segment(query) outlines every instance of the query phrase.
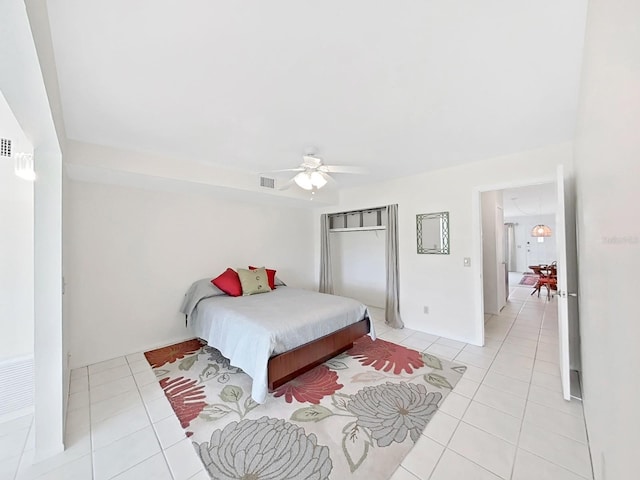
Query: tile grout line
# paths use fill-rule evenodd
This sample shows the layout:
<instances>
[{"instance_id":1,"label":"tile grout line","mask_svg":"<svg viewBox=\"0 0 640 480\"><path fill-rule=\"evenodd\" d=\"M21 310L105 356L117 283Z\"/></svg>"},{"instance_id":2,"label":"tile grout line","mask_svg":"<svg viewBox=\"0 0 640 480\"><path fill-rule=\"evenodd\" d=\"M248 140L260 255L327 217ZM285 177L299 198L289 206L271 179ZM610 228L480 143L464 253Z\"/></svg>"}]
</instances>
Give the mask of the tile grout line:
<instances>
[{"instance_id":1,"label":"tile grout line","mask_svg":"<svg viewBox=\"0 0 640 480\"><path fill-rule=\"evenodd\" d=\"M586 422L584 416L584 408L582 402L580 402L581 408L583 412L582 418L585 425L585 433L588 441L585 443L557 432L551 432L559 436L574 442L586 445L589 456L591 471L591 475L590 479L594 479L594 474L592 461L591 450L588 438L588 431L586 428ZM528 453L542 459L547 462L570 473L586 479L584 476L574 471L547 458L541 456L534 452L524 449ZM538 340L536 347L536 356L534 360L534 370L537 357L538 347L540 343L540 336L542 336L543 325L545 324L547 307L551 304L546 301L543 313L543 320L541 324ZM554 408L539 404L538 402L532 401L531 403L542 406L546 408L550 408L556 412L574 417L576 416L571 415ZM536 387L541 388L550 392L559 393L541 385L536 385ZM525 407L525 415L530 401L528 395ZM524 415L521 426L521 430L524 423ZM529 386L529 392L533 383L531 382ZM556 317L555 322L559 321ZM532 370L532 377L534 372Z\"/></svg>"},{"instance_id":2,"label":"tile grout line","mask_svg":"<svg viewBox=\"0 0 640 480\"><path fill-rule=\"evenodd\" d=\"M540 332L542 328L542 324L544 323L544 313L547 307L546 303L542 313L542 320L538 329L538 335L535 350L532 368L528 383L527 390L527 394L525 398L525 403L521 421L520 422L514 455L511 470L509 477L512 480L513 478L518 451L520 448L520 441L523 427L528 406L528 400L530 393L532 381L533 376L535 368L535 360L537 356L539 342Z\"/></svg>"},{"instance_id":3,"label":"tile grout line","mask_svg":"<svg viewBox=\"0 0 640 480\"><path fill-rule=\"evenodd\" d=\"M159 438L145 401L140 390L140 387L134 376L134 382L139 395L145 409L145 412L150 422L151 427L159 447L166 466L172 479L176 479L170 466L161 442ZM149 366L150 371L155 375L155 373L145 357L145 360ZM130 365L129 360L125 357L128 365ZM163 390L164 399L166 399L166 395ZM156 383L160 384L159 383L156 376ZM175 416L175 413L172 408L172 412ZM139 352L142 353L144 357L144 352ZM133 371L132 374L133 377Z\"/></svg>"},{"instance_id":4,"label":"tile grout line","mask_svg":"<svg viewBox=\"0 0 640 480\"><path fill-rule=\"evenodd\" d=\"M577 418L577 416L569 414L568 413L553 407L548 407L537 402L529 400L529 397L531 392L533 376L536 370L535 366L538 359L538 355L540 343L545 343L540 341L542 335L548 336L545 327L549 324L544 321L549 318L547 313L551 303L545 302L542 310L538 316L542 315L542 321L540 321L539 326L534 330L537 330L537 339L535 347L535 352L533 358L529 357L533 362L533 365L529 377L527 395L524 399L525 403L522 418L520 424L520 428L518 434L518 438L515 451L511 474L509 478L512 478L514 472L515 466L515 460L517 456L517 452L520 448L520 441L526 413L527 411L527 407L529 402L542 406L546 408L551 408L556 412L561 413L572 416ZM511 326L505 335L502 339L499 350L498 351L498 355L502 350L502 348L506 341L511 331L514 327L519 325L518 322L518 318L524 309L527 303L528 303L526 298L522 306L514 319L511 323ZM544 457L540 457L540 456L532 452L525 450L528 453L547 462L548 462L556 467L575 475L579 475L582 479L583 477L572 470L567 468L552 461ZM445 451L449 446L450 442L453 437L458 429L460 424L460 422L465 420L459 419L455 429L445 447ZM484 470L489 471L484 467L462 455L462 457L478 466ZM552 392L557 393L557 392L546 387L542 385L535 385L545 390ZM575 439L559 434L561 436L570 440L575 441L578 443L584 443L575 440ZM439 459L429 477L432 478L433 473L437 466L441 459ZM487 369L487 373L493 364L493 360ZM586 445L590 453L589 445L587 440ZM482 381L481 386L484 382L485 377L486 379L486 374ZM465 410L465 414L468 408L468 406ZM592 480L593 476L588 479ZM593 474L593 470L591 470L592 476ZM490 471L491 473L495 475L495 473ZM551 336L555 337L557 334ZM478 429L484 431L484 430L480 428ZM487 433L493 435L489 432L485 432ZM475 401L472 398L471 401ZM583 415L583 421L584 419L584 413ZM523 319L520 320L522 323Z\"/></svg>"},{"instance_id":5,"label":"tile grout line","mask_svg":"<svg viewBox=\"0 0 640 480\"><path fill-rule=\"evenodd\" d=\"M20 455L19 456L19 461L13 476L13 480L17 480L18 475L19 471L24 455L26 448L27 442L31 433L31 431L35 426L35 417L34 413L31 413L32 417L29 427L27 435L24 440Z\"/></svg>"},{"instance_id":6,"label":"tile grout line","mask_svg":"<svg viewBox=\"0 0 640 480\"><path fill-rule=\"evenodd\" d=\"M389 479L392 479L399 470L401 469L405 472L410 475L412 479L418 480L422 480L412 472L406 468L401 464L400 464L392 474L390 478L389 476Z\"/></svg>"},{"instance_id":7,"label":"tile grout line","mask_svg":"<svg viewBox=\"0 0 640 480\"><path fill-rule=\"evenodd\" d=\"M546 406L534 401L530 401L529 397L531 389L533 375L535 372L535 364L538 358L537 354L539 350L540 339L545 322L547 309L551 303L545 302L545 307L542 313L543 319L540 325L537 343L536 344L536 354L534 358L534 366L532 370L526 401L518 437L517 449L520 449L520 439L529 402L546 408L550 408L556 412L572 416L555 408ZM579 476L583 476L567 468L537 454L528 450L524 449L526 452L544 460L557 467ZM570 437L568 437L562 434L556 434L562 437L578 443L583 443ZM537 385L535 386L551 392L558 393L543 386ZM514 462L511 476L513 476L515 465L515 458ZM590 452L588 441L586 445Z\"/></svg>"},{"instance_id":8,"label":"tile grout line","mask_svg":"<svg viewBox=\"0 0 640 480\"><path fill-rule=\"evenodd\" d=\"M511 322L508 330L505 335L500 342L500 346L498 348L496 355L492 360L487 369L485 375L479 385L483 385L487 374L488 374L490 369L494 362L496 358L502 350L506 339L516 323L518 317L524 308L524 306L527 302L527 298L522 303L522 305ZM478 427L476 427L467 423L461 418L455 428L445 447L445 451L449 449L449 445L452 439L459 427L460 423L464 422L465 424L484 432L490 435L495 436L491 433L484 430ZM451 450L455 453L462 456L462 457L486 471L494 475L498 475L483 466L478 464L472 460L463 455L459 454L459 453L452 449ZM462 416L463 418L468 409L470 404L474 401L472 397L469 403ZM431 478L440 460L440 458L431 473L429 478ZM515 445L515 450L516 454L517 452L519 441L519 436L518 441ZM514 454L514 462L512 466L512 471L515 464L515 453ZM493 408L493 407L486 405L489 408ZM492 317L497 317L496 315L492 315ZM525 409L526 407L526 398L525 400ZM481 402L477 402L483 405L485 405ZM531 375L533 375L533 367L532 371ZM524 411L523 413L523 419L524 417ZM500 438L499 436L495 438ZM506 443L511 443L510 441ZM537 344L536 347L537 350ZM506 413L507 412L501 412Z\"/></svg>"},{"instance_id":9,"label":"tile grout line","mask_svg":"<svg viewBox=\"0 0 640 480\"><path fill-rule=\"evenodd\" d=\"M163 450L153 426L153 423L149 415L137 382L136 381L128 360L125 356L115 358L124 358L126 367L128 367L139 397L142 402L149 424L159 445L161 453ZM93 440L91 418L91 396L90 399L89 411L90 421L89 425L90 431L90 439L92 462L92 473L94 480L97 475L95 468L94 455L95 451L93 447ZM118 472L109 478L113 478L133 468L152 457L148 457L133 465L125 469ZM139 432L148 427L146 426L139 429L109 443L100 448L106 447L128 436ZM162 454L170 474L173 479L173 474L169 466L166 457ZM108 401L110 398L107 398L100 401ZM116 415L123 412L118 412L113 415ZM90 373L87 380L89 382ZM106 421L109 419L107 418L102 421ZM127 412L128 409L122 410ZM88 372L88 366L82 368L87 368ZM89 385L90 390L90 382Z\"/></svg>"},{"instance_id":10,"label":"tile grout line","mask_svg":"<svg viewBox=\"0 0 640 480\"><path fill-rule=\"evenodd\" d=\"M168 471L172 479L175 479L173 472L170 467L169 463L159 438L155 429L154 424L142 395L140 388L130 367L130 363L126 356L123 356L132 376L138 395L143 405L147 419L149 420L149 425L133 432L129 435L133 434L150 427L158 445ZM112 478L132 469L151 458L156 454L146 458L111 477Z\"/></svg>"},{"instance_id":11,"label":"tile grout line","mask_svg":"<svg viewBox=\"0 0 640 480\"><path fill-rule=\"evenodd\" d=\"M482 386L486 377L495 361L495 360L502 350L506 339L510 333L517 321L518 317L522 311L526 303L526 299L522 304L516 315L511 323L509 328L502 340L499 347L496 356L492 360L487 369L485 376L484 376L480 385ZM462 456L468 460L479 466L485 470L488 471L494 475L500 477L497 473L489 470L481 465L479 465L475 462L474 462L463 455ZM518 436L518 441L515 446L514 459L513 457L512 472L513 470L513 466L515 463L515 455L518 448L519 438ZM489 432L484 432L490 435L494 436L497 438L501 438ZM453 436L459 427L459 423L455 431L451 438L453 438ZM482 431L485 431L481 429L472 425L472 427L477 428ZM465 414L469 407L468 405L466 410L465 408ZM487 405L484 405L490 408L494 408ZM461 418L460 423L464 420ZM483 402L477 402L481 404ZM472 403L470 401L469 405ZM465 424L470 425L466 423L466 421ZM507 412L502 412L505 413ZM524 417L524 412L523 415ZM463 416L464 418L464 413ZM509 443L511 442L506 442ZM511 479L511 474L510 477Z\"/></svg>"},{"instance_id":12,"label":"tile grout line","mask_svg":"<svg viewBox=\"0 0 640 480\"><path fill-rule=\"evenodd\" d=\"M473 399L472 397L467 406L461 416L454 430L448 440L443 451L434 466L429 476L426 480L430 480L436 470L439 463L447 449L449 449L456 454L461 456L467 460L473 463L484 470L496 475L495 473L480 465L465 456L460 454L454 450L449 448L451 441L458 429L460 425L463 421L463 418L467 411ZM518 313L511 323L509 329L500 343L496 356L500 353L501 350L504 343L504 340L513 327L515 323ZM483 383L486 376L494 362L496 357L493 357L486 371L485 375L482 377L482 381L479 383L480 387ZM453 362L462 351L464 351L464 346L461 351L451 361ZM461 378L464 378L464 374ZM521 306L519 312L522 308ZM524 301L523 304L524 307Z\"/></svg>"},{"instance_id":13,"label":"tile grout line","mask_svg":"<svg viewBox=\"0 0 640 480\"><path fill-rule=\"evenodd\" d=\"M91 465L92 479L96 478L95 464L94 453L93 436L92 415L91 387L89 367L87 366L83 368L85 368L87 372L87 384L89 400L89 431L90 453Z\"/></svg>"},{"instance_id":14,"label":"tile grout line","mask_svg":"<svg viewBox=\"0 0 640 480\"><path fill-rule=\"evenodd\" d=\"M593 458L589 438L589 431L587 427L586 417L584 413L584 404L582 400L580 401L582 413L582 418L585 430L587 441L587 448L589 456L589 461L591 469L591 479L595 478L595 472L593 462ZM582 389L582 385L580 388Z\"/></svg>"},{"instance_id":15,"label":"tile grout line","mask_svg":"<svg viewBox=\"0 0 640 480\"><path fill-rule=\"evenodd\" d=\"M532 379L535 369L535 363L538 359L538 352L540 343L548 344L545 342L541 342L541 337L543 333L545 322L547 318L547 308L551 305L549 301L544 303L543 319L540 325L538 340L536 344L536 354L534 358L534 367L529 385L528 393L525 406L525 416L529 402L541 406L545 408L549 408L558 413L564 414L576 418L578 417L553 407L550 407L529 399L530 391L533 384ZM580 402L582 413L582 418L585 425L585 432L587 436L587 442L584 443L560 433L553 432L559 436L577 443L586 445L590 460L591 474L590 480L594 478L592 459L590 446L588 436L588 431L586 428L586 420L584 416L584 404ZM574 475L584 478L582 475L566 467L528 450L523 449L528 453ZM557 391L550 389L543 385L534 385L537 387L550 392L557 393ZM520 438L525 417L523 416L518 441L518 450L520 447ZM556 317L556 324L558 320ZM515 469L515 461L514 466Z\"/></svg>"}]
</instances>

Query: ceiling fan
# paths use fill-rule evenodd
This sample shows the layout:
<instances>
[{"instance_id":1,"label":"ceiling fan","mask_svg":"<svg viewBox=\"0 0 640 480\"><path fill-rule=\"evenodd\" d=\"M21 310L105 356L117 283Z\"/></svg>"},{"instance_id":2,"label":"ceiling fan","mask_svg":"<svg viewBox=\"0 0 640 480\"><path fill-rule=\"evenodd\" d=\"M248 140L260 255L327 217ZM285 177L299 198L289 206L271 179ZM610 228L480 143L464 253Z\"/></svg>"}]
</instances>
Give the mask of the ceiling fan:
<instances>
[{"instance_id":1,"label":"ceiling fan","mask_svg":"<svg viewBox=\"0 0 640 480\"><path fill-rule=\"evenodd\" d=\"M296 168L271 171L270 173L299 172L280 188L281 191L290 188L294 183L305 190L317 190L322 188L328 184L335 184L335 181L330 174L366 174L367 170L361 167L349 166L327 165L323 163L322 159L312 154L303 155L303 163Z\"/></svg>"}]
</instances>

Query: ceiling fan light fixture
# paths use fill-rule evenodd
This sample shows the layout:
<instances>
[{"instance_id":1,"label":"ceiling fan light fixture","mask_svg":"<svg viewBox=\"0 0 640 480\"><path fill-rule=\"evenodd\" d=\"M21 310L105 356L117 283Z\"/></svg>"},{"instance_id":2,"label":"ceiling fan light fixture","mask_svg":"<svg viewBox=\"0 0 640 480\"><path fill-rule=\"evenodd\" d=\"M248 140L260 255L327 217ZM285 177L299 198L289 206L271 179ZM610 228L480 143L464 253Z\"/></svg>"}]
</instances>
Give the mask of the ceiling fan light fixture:
<instances>
[{"instance_id":1,"label":"ceiling fan light fixture","mask_svg":"<svg viewBox=\"0 0 640 480\"><path fill-rule=\"evenodd\" d=\"M303 155L303 162L296 168L283 169L271 171L271 173L292 172L297 172L294 176L289 178L285 186L279 190L285 190L294 184L303 189L314 193L328 185L333 187L338 186L332 174L366 174L367 170L356 166L333 165L325 165L321 158L315 156L315 154L308 152Z\"/></svg>"},{"instance_id":2,"label":"ceiling fan light fixture","mask_svg":"<svg viewBox=\"0 0 640 480\"><path fill-rule=\"evenodd\" d=\"M327 181L323 174L318 171L313 171L315 172L311 172L309 177L312 185L316 188L319 189L323 187L327 184Z\"/></svg>"},{"instance_id":3,"label":"ceiling fan light fixture","mask_svg":"<svg viewBox=\"0 0 640 480\"><path fill-rule=\"evenodd\" d=\"M308 172L299 172L294 178L295 183L301 188L305 190L312 190L314 186L312 182L311 177Z\"/></svg>"},{"instance_id":4,"label":"ceiling fan light fixture","mask_svg":"<svg viewBox=\"0 0 640 480\"><path fill-rule=\"evenodd\" d=\"M308 190L319 189L323 187L327 184L327 180L321 172L315 171L305 171L298 174L294 177L295 183L301 188Z\"/></svg>"}]
</instances>

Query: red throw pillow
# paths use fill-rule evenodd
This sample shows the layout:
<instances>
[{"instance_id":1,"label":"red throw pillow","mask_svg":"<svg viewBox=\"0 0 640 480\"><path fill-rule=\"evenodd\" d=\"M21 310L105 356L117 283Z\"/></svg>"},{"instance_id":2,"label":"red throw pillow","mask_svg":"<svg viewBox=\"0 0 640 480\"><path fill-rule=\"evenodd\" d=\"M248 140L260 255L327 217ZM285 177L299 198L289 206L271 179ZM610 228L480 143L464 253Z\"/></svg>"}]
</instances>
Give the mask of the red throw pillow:
<instances>
[{"instance_id":1,"label":"red throw pillow","mask_svg":"<svg viewBox=\"0 0 640 480\"><path fill-rule=\"evenodd\" d=\"M217 277L211 280L211 283L221 290L229 295L234 297L241 296L243 292L240 280L238 274L232 268L227 268L224 272Z\"/></svg>"},{"instance_id":2,"label":"red throw pillow","mask_svg":"<svg viewBox=\"0 0 640 480\"><path fill-rule=\"evenodd\" d=\"M267 269L265 268L267 275L269 286L273 291L276 288L275 283L276 270L271 269ZM248 267L250 270L254 270L260 267L250 266Z\"/></svg>"}]
</instances>

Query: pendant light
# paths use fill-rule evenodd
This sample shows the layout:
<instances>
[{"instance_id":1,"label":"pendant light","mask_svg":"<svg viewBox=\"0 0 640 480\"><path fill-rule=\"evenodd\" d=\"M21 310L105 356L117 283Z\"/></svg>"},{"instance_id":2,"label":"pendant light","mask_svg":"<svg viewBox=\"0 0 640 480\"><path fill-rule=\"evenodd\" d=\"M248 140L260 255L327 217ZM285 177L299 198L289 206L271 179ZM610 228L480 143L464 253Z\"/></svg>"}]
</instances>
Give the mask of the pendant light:
<instances>
[{"instance_id":1,"label":"pendant light","mask_svg":"<svg viewBox=\"0 0 640 480\"><path fill-rule=\"evenodd\" d=\"M536 237L551 237L552 233L552 232L549 226L542 224L538 224L533 227L531 231L531 236Z\"/></svg>"}]
</instances>

